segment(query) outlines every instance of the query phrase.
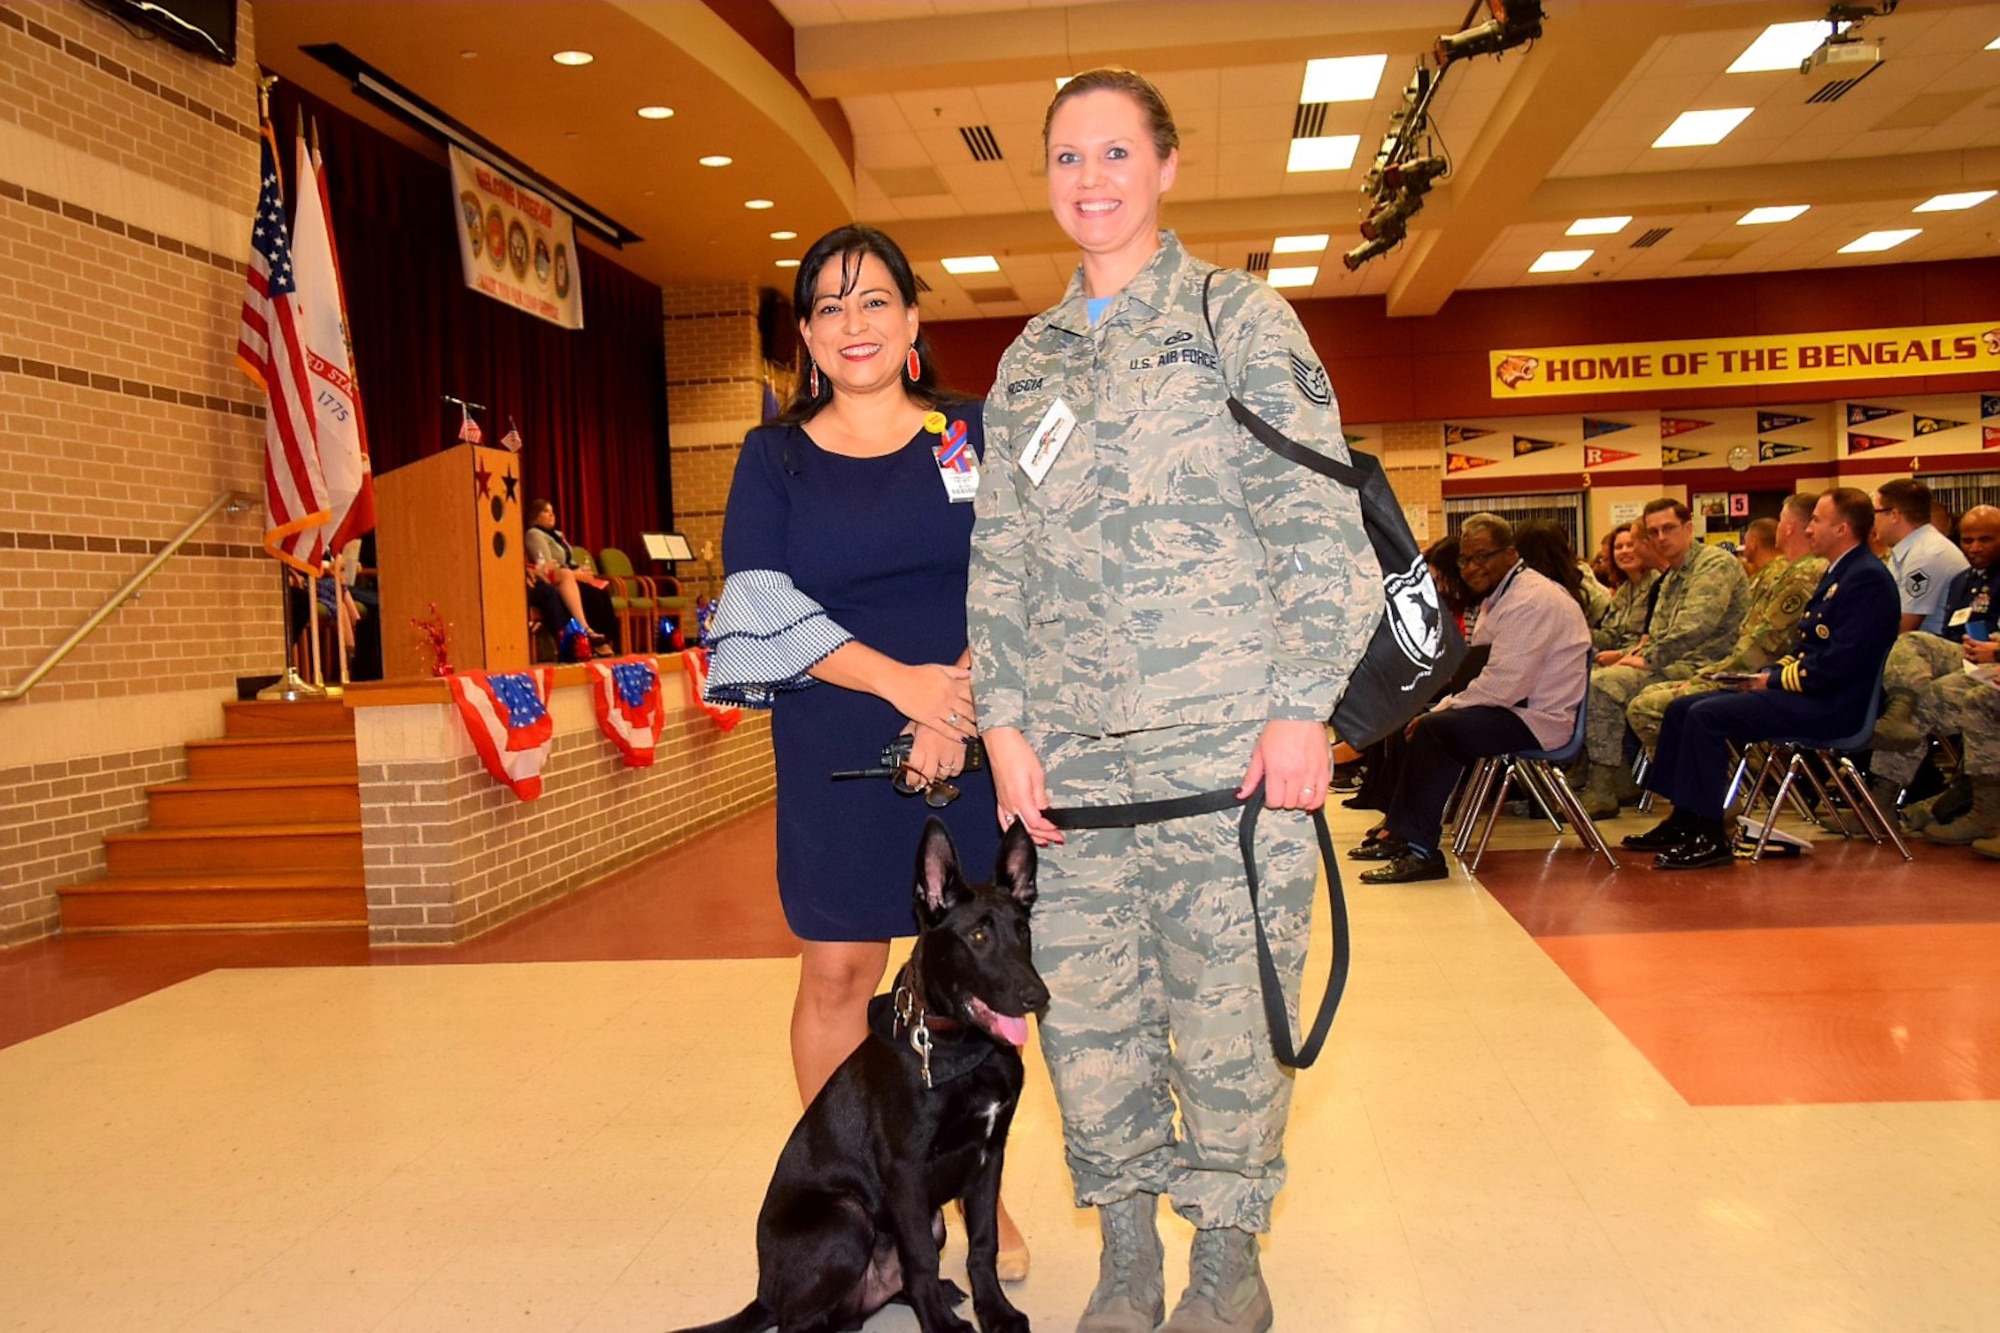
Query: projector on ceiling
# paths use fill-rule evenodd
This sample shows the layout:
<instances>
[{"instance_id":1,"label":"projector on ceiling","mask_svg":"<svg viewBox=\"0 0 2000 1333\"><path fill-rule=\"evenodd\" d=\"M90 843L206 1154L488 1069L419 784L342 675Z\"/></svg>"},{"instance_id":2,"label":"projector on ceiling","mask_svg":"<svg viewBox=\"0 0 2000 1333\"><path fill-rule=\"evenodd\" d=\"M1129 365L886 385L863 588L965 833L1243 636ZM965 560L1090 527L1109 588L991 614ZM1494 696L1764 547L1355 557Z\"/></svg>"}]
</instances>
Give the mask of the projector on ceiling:
<instances>
[{"instance_id":1,"label":"projector on ceiling","mask_svg":"<svg viewBox=\"0 0 2000 1333\"><path fill-rule=\"evenodd\" d=\"M1801 63L1800 70L1815 86L1861 77L1882 60L1879 43L1850 39L1830 41L1821 46Z\"/></svg>"}]
</instances>

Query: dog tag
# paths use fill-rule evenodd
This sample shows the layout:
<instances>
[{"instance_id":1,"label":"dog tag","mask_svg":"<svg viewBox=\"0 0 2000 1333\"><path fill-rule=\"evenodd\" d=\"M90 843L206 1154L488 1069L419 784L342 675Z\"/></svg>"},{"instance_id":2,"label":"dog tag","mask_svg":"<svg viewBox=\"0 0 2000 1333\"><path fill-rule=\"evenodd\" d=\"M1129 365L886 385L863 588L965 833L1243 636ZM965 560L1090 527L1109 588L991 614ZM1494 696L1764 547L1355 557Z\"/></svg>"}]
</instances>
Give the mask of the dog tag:
<instances>
[{"instance_id":1,"label":"dog tag","mask_svg":"<svg viewBox=\"0 0 2000 1333\"><path fill-rule=\"evenodd\" d=\"M1030 439L1028 447L1019 458L1019 465L1036 487L1040 486L1077 423L1075 415L1059 397L1041 420Z\"/></svg>"}]
</instances>

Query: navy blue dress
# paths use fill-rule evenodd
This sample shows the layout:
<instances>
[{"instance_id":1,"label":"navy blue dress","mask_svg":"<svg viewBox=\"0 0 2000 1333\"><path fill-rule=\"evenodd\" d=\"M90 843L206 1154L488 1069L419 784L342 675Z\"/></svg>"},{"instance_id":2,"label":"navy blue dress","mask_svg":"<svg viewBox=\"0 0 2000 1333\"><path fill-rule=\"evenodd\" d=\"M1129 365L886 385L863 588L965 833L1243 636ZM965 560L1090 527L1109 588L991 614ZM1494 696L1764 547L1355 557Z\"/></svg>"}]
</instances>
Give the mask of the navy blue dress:
<instances>
[{"instance_id":1,"label":"navy blue dress","mask_svg":"<svg viewBox=\"0 0 2000 1333\"><path fill-rule=\"evenodd\" d=\"M922 430L895 453L865 460L829 453L813 442L806 427L775 425L751 431L739 456L724 523L723 556L733 584L741 571L775 571L826 612L819 639L790 630L716 637L712 670L724 680L749 655L768 648L776 661L787 657L784 641L809 642L812 661L826 656L826 620L869 647L903 663L955 663L967 647L966 597L973 504L949 502L933 449L940 437ZM770 681L777 788L777 869L781 900L791 931L805 941L870 941L914 934L913 893L918 842L927 815L937 813L949 828L969 880L989 879L998 845L993 787L986 771L959 775L960 798L942 811L930 811L921 796L900 795L887 780L831 781L834 770L873 767L882 748L897 736L906 721L889 703L871 694L795 679ZM965 422L974 449L984 455L979 402L946 410L949 420ZM769 674L781 677L811 665L794 656Z\"/></svg>"}]
</instances>

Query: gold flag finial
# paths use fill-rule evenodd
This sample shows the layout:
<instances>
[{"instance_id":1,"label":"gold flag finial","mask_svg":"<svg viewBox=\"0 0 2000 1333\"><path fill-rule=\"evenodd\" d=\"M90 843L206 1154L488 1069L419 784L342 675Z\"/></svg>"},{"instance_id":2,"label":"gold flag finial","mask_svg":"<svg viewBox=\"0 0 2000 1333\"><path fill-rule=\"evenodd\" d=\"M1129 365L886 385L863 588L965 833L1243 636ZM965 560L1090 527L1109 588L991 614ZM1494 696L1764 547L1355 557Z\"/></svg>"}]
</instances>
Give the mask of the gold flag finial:
<instances>
[{"instance_id":1,"label":"gold flag finial","mask_svg":"<svg viewBox=\"0 0 2000 1333\"><path fill-rule=\"evenodd\" d=\"M279 81L276 75L261 75L258 79L260 122L268 122L270 118L270 95L272 87Z\"/></svg>"}]
</instances>

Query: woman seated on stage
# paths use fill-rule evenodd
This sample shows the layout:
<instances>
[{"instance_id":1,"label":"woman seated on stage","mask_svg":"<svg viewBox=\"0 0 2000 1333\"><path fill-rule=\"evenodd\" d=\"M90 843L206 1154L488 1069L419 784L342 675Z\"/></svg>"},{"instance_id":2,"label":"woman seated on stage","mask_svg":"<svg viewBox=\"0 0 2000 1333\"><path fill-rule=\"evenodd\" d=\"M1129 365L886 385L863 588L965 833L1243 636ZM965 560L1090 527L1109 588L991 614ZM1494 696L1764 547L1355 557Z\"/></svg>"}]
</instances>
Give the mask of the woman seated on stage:
<instances>
[{"instance_id":1,"label":"woman seated on stage","mask_svg":"<svg viewBox=\"0 0 2000 1333\"><path fill-rule=\"evenodd\" d=\"M620 651L618 616L604 584L580 568L569 543L555 525L556 517L552 501L532 500L526 512L528 524L524 536L529 568L529 600L541 616L543 626L559 638L562 629L570 619L587 628L594 655L607 656Z\"/></svg>"}]
</instances>

